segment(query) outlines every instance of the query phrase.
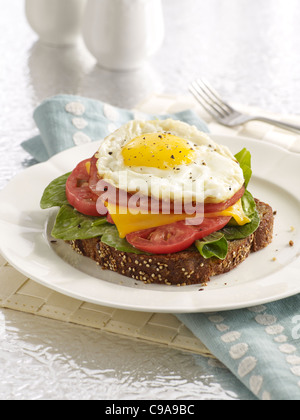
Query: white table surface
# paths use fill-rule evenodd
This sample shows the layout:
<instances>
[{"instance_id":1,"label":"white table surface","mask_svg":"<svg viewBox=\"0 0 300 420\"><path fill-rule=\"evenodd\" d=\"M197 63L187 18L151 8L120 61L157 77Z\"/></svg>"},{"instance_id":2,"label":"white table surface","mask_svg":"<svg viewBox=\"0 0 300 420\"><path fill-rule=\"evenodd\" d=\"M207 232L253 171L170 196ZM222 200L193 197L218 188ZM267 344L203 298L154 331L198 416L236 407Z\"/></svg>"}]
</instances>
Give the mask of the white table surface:
<instances>
[{"instance_id":1,"label":"white table surface","mask_svg":"<svg viewBox=\"0 0 300 420\"><path fill-rule=\"evenodd\" d=\"M166 24L166 38L163 46L146 68L136 72L120 73L102 70L82 45L72 48L53 48L40 43L26 21L23 0L2 0L0 18L0 188L4 187L15 174L25 169L32 159L20 147L21 142L37 133L32 117L33 110L44 98L60 93L78 94L102 100L121 107L133 107L152 93L185 94L189 82L199 76L205 76L226 96L235 102L262 107L273 112L300 113L300 25L300 5L298 0L184 0L163 0ZM248 392L228 375L228 380L222 380L210 369L211 361L195 355L146 343L138 342L86 328L31 316L9 310L0 309L0 399L178 399L250 399Z\"/></svg>"}]
</instances>

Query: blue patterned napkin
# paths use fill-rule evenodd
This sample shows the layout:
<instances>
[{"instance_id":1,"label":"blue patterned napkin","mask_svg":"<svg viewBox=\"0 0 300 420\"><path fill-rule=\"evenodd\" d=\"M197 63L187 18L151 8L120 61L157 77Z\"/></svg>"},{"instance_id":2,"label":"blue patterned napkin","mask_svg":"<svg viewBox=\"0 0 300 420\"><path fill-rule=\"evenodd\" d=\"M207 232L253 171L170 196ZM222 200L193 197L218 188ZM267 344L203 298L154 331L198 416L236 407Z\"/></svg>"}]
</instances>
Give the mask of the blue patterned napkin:
<instances>
[{"instance_id":1,"label":"blue patterned napkin","mask_svg":"<svg viewBox=\"0 0 300 420\"><path fill-rule=\"evenodd\" d=\"M239 386L233 386L239 398L269 400L300 400L300 295L277 302L253 308L210 314L183 314L177 316L233 374L232 379L228 380L229 371L215 367L214 372L220 383L235 384L238 380ZM191 110L171 115L148 115L113 107L98 101L74 96L61 95L46 100L36 110L33 117L41 134L21 144L38 162L45 161L59 152L75 146L102 139L123 124L133 119L175 118L196 126L203 131L208 131L204 122ZM209 365L210 373L213 366Z\"/></svg>"},{"instance_id":2,"label":"blue patterned napkin","mask_svg":"<svg viewBox=\"0 0 300 420\"><path fill-rule=\"evenodd\" d=\"M188 314L178 315L179 319L192 331L223 364L228 367L231 371L254 395L263 400L300 400L300 295L269 304L246 309L209 314Z\"/></svg>"},{"instance_id":3,"label":"blue patterned napkin","mask_svg":"<svg viewBox=\"0 0 300 420\"><path fill-rule=\"evenodd\" d=\"M208 131L205 123L201 121L195 113L191 111L184 111L179 113L160 116L142 114L136 111L130 111L114 107L99 101L70 95L59 95L46 100L38 107L34 113L34 119L39 130L39 135L22 143L22 147L39 162L44 162L54 155L69 148L91 142L101 140L124 124L133 119L152 119L156 118L163 119L171 118L184 121L192 125L196 125L201 131Z\"/></svg>"}]
</instances>

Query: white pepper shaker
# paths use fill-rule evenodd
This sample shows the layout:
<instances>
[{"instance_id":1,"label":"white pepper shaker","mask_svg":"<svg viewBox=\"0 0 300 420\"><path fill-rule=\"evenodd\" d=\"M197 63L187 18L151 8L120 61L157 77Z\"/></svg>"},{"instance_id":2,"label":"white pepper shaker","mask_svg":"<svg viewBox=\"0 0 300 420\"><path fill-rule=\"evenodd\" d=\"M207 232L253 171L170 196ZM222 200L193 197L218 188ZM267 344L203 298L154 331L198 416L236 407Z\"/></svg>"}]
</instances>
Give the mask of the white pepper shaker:
<instances>
[{"instance_id":1,"label":"white pepper shaker","mask_svg":"<svg viewBox=\"0 0 300 420\"><path fill-rule=\"evenodd\" d=\"M83 38L87 47L90 52L97 60L100 66L113 70L132 70L141 67L149 57L157 51L163 42L164 34L164 24L162 0L88 0L84 15L83 26Z\"/></svg>"},{"instance_id":2,"label":"white pepper shaker","mask_svg":"<svg viewBox=\"0 0 300 420\"><path fill-rule=\"evenodd\" d=\"M77 43L81 35L82 19L86 4L86 0L26 0L25 9L27 19L32 28L39 36L41 41L48 44L60 46L73 45Z\"/></svg>"}]
</instances>

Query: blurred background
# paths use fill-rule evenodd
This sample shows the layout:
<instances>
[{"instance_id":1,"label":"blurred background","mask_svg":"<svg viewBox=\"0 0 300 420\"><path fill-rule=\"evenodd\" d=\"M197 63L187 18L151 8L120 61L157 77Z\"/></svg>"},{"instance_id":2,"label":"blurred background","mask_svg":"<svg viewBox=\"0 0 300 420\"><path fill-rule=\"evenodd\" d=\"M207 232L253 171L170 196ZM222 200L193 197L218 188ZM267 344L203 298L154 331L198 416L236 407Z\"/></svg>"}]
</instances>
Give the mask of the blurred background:
<instances>
[{"instance_id":1,"label":"blurred background","mask_svg":"<svg viewBox=\"0 0 300 420\"><path fill-rule=\"evenodd\" d=\"M81 42L76 47L60 48L51 47L39 42L38 37L26 20L24 0L2 0L0 19L1 35L0 40L1 62L1 96L11 99L18 80L19 100L42 100L47 96L62 92L67 93L82 94L108 101L121 106L133 106L150 91L160 91L170 93L186 92L188 83L197 77L204 76L236 102L246 102L250 105L260 105L275 111L299 112L300 106L300 99L295 103L300 88L300 4L298 0L209 0L162 0L165 20L165 36L163 44L159 51L150 59L147 67L132 74L119 74L101 69ZM131 80L130 92L123 95L124 84Z\"/></svg>"}]
</instances>

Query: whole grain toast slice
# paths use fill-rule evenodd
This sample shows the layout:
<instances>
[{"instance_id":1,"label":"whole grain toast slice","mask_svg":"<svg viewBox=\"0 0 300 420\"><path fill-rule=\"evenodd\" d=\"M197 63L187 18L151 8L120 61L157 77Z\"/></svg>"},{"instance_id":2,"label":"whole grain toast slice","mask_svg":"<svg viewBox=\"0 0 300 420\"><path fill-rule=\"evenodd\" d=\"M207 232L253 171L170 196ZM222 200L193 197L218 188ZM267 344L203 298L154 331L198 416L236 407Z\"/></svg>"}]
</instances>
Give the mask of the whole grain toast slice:
<instances>
[{"instance_id":1,"label":"whole grain toast slice","mask_svg":"<svg viewBox=\"0 0 300 420\"><path fill-rule=\"evenodd\" d=\"M235 268L247 258L251 252L256 252L263 249L272 242L274 218L272 208L267 204L255 199L261 221L260 225L256 232L244 239L229 241L228 254L224 260L214 258L206 259L197 252L189 250L184 251L173 254L161 255L139 255L122 252L102 243L99 238L71 241L70 243L74 250L82 255L92 259L101 267L118 273L131 278L148 283L162 284L183 286L194 284L203 284L209 281L210 277L228 272Z\"/></svg>"}]
</instances>

